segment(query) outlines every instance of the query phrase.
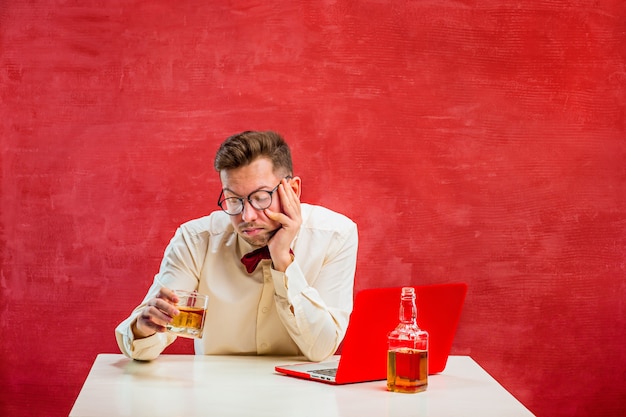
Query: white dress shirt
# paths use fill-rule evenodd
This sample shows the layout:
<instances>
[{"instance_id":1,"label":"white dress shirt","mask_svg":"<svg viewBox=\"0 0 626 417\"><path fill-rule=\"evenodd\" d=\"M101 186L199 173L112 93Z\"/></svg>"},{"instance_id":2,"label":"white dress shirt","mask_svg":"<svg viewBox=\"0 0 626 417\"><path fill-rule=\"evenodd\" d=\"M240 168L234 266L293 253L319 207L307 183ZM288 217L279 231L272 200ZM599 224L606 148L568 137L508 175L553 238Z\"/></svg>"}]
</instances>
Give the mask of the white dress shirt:
<instances>
[{"instance_id":1,"label":"white dress shirt","mask_svg":"<svg viewBox=\"0 0 626 417\"><path fill-rule=\"evenodd\" d=\"M271 260L263 260L252 274L247 273L239 258L256 249L238 236L226 213L217 211L205 217L187 222L179 227L165 251L160 269L142 303L116 329L116 338L121 351L130 358L148 360L156 358L177 337L170 333L159 333L143 339L134 339L131 325L146 302L157 295L160 285L173 289L195 290L209 296L203 338L194 340L195 354L236 354L303 355L313 361L320 361L335 353L345 334L353 301L353 287L357 256L358 236L356 224L346 217L322 207L302 204L302 225L291 246L295 256L294 260L284 273L271 269Z\"/></svg>"}]
</instances>

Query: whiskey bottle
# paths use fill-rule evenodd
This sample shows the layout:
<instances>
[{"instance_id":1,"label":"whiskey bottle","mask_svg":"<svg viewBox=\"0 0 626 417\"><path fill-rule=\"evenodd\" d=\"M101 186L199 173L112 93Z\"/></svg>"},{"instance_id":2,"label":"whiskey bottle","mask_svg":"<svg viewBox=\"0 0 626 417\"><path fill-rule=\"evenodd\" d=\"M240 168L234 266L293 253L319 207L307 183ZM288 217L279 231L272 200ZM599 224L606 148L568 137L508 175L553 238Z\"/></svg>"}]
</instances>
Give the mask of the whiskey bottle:
<instances>
[{"instance_id":1,"label":"whiskey bottle","mask_svg":"<svg viewBox=\"0 0 626 417\"><path fill-rule=\"evenodd\" d=\"M417 320L416 293L414 287L403 287L401 295L399 314L399 324L388 336L387 385L388 390L393 392L412 393L426 391L428 382L428 333L418 327Z\"/></svg>"}]
</instances>

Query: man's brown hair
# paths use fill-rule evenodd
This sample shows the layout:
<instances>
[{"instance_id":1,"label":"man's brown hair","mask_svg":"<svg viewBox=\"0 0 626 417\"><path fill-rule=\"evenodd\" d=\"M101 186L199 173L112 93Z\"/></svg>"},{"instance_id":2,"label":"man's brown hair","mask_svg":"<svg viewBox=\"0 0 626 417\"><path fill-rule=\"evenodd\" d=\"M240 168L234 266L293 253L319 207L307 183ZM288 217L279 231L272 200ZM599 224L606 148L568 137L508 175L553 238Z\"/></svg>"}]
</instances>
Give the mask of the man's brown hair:
<instances>
[{"instance_id":1,"label":"man's brown hair","mask_svg":"<svg viewBox=\"0 0 626 417\"><path fill-rule=\"evenodd\" d=\"M290 149L286 142L278 133L271 131L246 131L229 137L222 143L216 154L214 165L216 171L235 169L248 165L260 157L265 157L271 160L273 164L273 172L280 172L280 176L293 175L293 169Z\"/></svg>"}]
</instances>

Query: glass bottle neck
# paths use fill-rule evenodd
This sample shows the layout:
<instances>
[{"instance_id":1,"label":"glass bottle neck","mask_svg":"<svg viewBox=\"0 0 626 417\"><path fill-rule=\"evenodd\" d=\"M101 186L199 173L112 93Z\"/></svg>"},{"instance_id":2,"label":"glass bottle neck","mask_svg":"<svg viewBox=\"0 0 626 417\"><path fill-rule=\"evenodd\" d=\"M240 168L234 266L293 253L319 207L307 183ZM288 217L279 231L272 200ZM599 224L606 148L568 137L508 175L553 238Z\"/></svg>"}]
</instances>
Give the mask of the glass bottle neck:
<instances>
[{"instance_id":1,"label":"glass bottle neck","mask_svg":"<svg viewBox=\"0 0 626 417\"><path fill-rule=\"evenodd\" d=\"M401 300L399 316L400 322L408 324L416 324L417 315L417 311L414 294L403 294Z\"/></svg>"}]
</instances>

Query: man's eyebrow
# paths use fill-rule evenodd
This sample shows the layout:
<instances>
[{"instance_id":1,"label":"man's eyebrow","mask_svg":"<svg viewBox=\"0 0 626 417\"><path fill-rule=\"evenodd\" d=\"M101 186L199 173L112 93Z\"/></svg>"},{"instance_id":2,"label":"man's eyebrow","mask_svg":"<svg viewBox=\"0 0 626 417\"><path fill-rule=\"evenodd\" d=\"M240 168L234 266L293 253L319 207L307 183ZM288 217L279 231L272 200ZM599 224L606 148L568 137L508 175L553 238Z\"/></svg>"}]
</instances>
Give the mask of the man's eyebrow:
<instances>
[{"instance_id":1,"label":"man's eyebrow","mask_svg":"<svg viewBox=\"0 0 626 417\"><path fill-rule=\"evenodd\" d=\"M222 192L224 193L228 192L228 193L232 194L237 197L242 197L240 196L236 193L230 189L228 188L223 188Z\"/></svg>"}]
</instances>

